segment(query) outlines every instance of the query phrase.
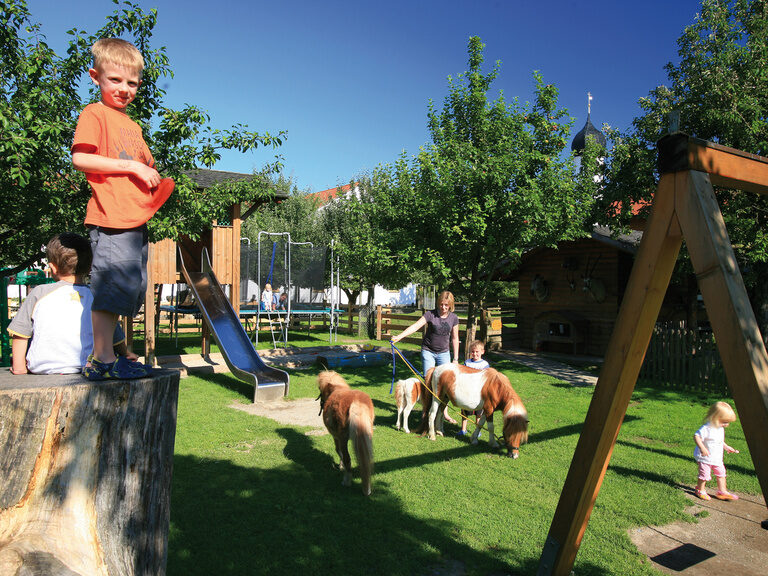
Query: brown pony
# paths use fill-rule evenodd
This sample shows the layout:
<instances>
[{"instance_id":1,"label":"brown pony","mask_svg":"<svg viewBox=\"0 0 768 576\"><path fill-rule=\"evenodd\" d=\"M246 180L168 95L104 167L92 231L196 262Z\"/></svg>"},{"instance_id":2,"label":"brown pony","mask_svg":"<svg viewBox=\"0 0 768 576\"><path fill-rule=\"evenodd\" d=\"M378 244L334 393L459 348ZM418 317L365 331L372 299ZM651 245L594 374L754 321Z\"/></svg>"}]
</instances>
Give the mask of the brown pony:
<instances>
[{"instance_id":1,"label":"brown pony","mask_svg":"<svg viewBox=\"0 0 768 576\"><path fill-rule=\"evenodd\" d=\"M360 470L363 492L366 496L371 494L371 478L374 466L372 437L373 433L374 413L373 403L367 394L358 390L352 390L340 375L333 371L323 371L318 376L319 397L324 424L334 438L336 451L340 458L340 468L344 473L342 485L350 486L352 477L350 456L347 443L351 438Z\"/></svg>"},{"instance_id":2,"label":"brown pony","mask_svg":"<svg viewBox=\"0 0 768 576\"><path fill-rule=\"evenodd\" d=\"M441 436L443 431L443 411L439 402L434 402L435 397L444 402L449 400L457 407L467 410L484 410L477 427L471 437L471 444L477 444L480 431L486 420L488 424L489 444L492 448L499 446L494 435L493 412L500 409L503 413L503 439L508 448L508 456L518 458L520 444L528 440L528 418L526 409L505 375L492 368L479 370L456 364L444 364L431 369L427 374L426 382L434 394L423 394L423 409L422 422L428 422L430 440L436 440L435 419L438 418L437 427Z\"/></svg>"}]
</instances>

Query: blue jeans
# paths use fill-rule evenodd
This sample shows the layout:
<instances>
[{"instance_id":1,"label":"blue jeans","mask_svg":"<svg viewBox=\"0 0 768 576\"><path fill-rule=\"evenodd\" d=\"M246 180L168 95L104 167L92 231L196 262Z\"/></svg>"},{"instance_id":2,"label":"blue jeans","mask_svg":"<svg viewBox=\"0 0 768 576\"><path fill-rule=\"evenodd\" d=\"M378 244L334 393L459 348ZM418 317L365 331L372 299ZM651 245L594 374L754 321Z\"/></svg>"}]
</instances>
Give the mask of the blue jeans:
<instances>
[{"instance_id":1,"label":"blue jeans","mask_svg":"<svg viewBox=\"0 0 768 576\"><path fill-rule=\"evenodd\" d=\"M430 368L444 364L450 363L450 351L435 353L422 347L421 353L422 359L423 375L425 376Z\"/></svg>"}]
</instances>

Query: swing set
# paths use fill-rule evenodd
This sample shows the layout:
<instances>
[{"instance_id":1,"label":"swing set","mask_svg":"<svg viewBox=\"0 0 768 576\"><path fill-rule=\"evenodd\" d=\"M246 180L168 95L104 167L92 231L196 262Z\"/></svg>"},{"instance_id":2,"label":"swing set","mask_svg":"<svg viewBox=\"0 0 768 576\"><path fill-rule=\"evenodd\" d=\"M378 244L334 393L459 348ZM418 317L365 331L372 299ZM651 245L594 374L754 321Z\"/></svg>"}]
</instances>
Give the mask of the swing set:
<instances>
[{"instance_id":1,"label":"swing set","mask_svg":"<svg viewBox=\"0 0 768 576\"><path fill-rule=\"evenodd\" d=\"M768 357L713 189L713 185L768 195L768 159L678 133L665 136L658 144L658 166L661 176L647 223L605 359L539 563L538 576L568 576L571 571L636 382L683 239L686 243L713 330L728 381L763 494L768 497Z\"/></svg>"}]
</instances>

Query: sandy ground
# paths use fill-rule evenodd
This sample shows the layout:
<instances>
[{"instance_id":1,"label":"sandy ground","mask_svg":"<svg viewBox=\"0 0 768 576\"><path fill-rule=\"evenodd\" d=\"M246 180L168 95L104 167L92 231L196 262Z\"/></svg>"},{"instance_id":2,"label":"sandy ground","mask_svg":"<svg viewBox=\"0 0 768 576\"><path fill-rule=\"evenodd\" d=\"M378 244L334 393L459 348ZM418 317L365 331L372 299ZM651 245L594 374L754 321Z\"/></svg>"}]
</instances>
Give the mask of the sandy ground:
<instances>
[{"instance_id":1,"label":"sandy ground","mask_svg":"<svg viewBox=\"0 0 768 576\"><path fill-rule=\"evenodd\" d=\"M266 417L274 420L281 424L312 427L313 429L306 433L310 435L322 435L328 433L324 426L321 415L319 414L320 404L318 400L303 398L291 400L278 400L264 403L244 404L237 402L232 403L231 407L254 415Z\"/></svg>"}]
</instances>

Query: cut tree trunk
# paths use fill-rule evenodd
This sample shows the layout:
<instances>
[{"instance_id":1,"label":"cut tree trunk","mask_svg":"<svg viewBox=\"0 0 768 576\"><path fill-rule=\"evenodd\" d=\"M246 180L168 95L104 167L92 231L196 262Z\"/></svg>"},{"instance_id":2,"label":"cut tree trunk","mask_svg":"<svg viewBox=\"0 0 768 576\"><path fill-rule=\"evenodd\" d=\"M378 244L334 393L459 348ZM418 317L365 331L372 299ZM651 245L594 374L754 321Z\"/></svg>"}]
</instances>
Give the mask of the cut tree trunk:
<instances>
[{"instance_id":1,"label":"cut tree trunk","mask_svg":"<svg viewBox=\"0 0 768 576\"><path fill-rule=\"evenodd\" d=\"M41 376L12 376L5 368L0 373L0 569L2 575L106 576L163 575L166 567L170 504L170 486L175 435L179 372L159 371L151 378L129 381L86 382L81 375Z\"/></svg>"}]
</instances>

